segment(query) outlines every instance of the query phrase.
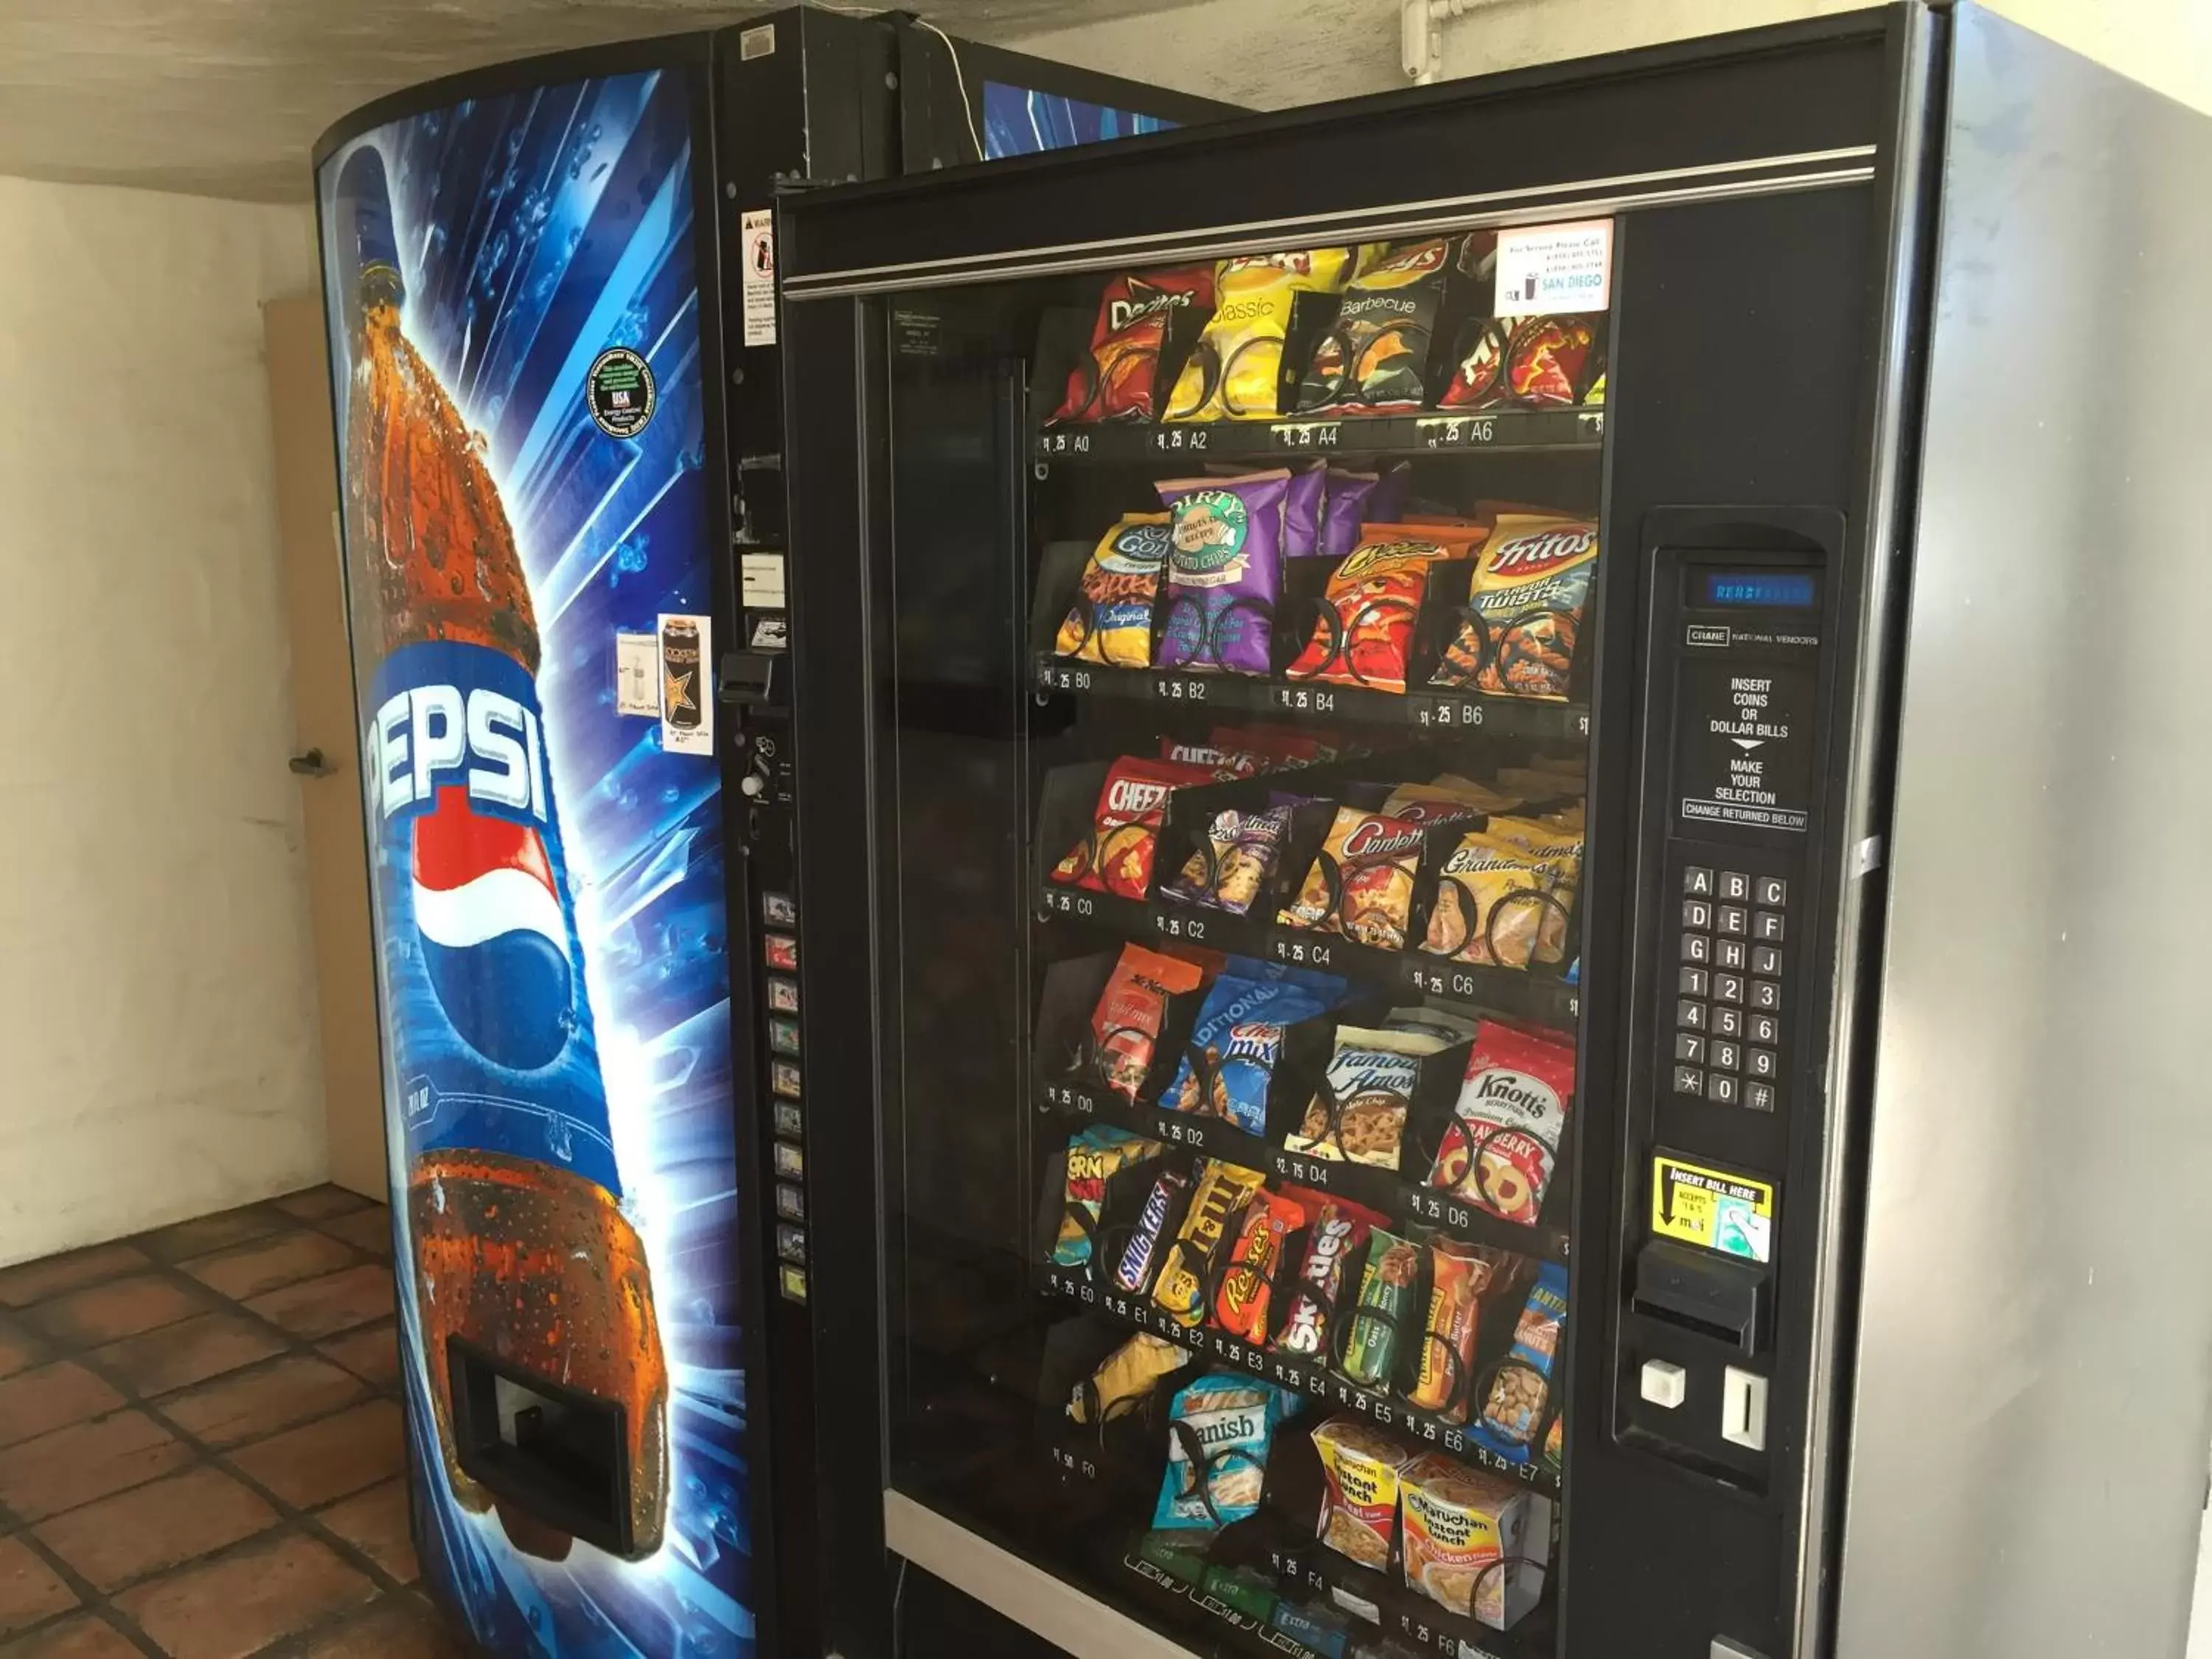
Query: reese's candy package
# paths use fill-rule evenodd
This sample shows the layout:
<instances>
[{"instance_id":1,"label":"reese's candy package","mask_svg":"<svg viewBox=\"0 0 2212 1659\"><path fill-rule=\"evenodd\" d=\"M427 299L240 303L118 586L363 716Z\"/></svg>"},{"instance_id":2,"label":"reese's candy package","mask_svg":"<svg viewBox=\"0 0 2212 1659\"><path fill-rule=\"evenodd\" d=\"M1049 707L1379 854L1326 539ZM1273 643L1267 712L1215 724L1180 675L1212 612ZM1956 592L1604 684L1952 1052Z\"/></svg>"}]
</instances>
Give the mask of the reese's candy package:
<instances>
[{"instance_id":1,"label":"reese's candy package","mask_svg":"<svg viewBox=\"0 0 2212 1659\"><path fill-rule=\"evenodd\" d=\"M1420 409L1431 395L1427 377L1436 324L1443 302L1455 240L1435 238L1384 247L1362 263L1345 293L1334 325L1317 344L1302 379L1297 405L1300 412L1405 410Z\"/></svg>"},{"instance_id":2,"label":"reese's candy package","mask_svg":"<svg viewBox=\"0 0 2212 1659\"><path fill-rule=\"evenodd\" d=\"M1346 992L1344 981L1281 965L1231 957L1207 993L1193 1029L1188 1049L1161 1102L1167 1109L1222 1117L1250 1134L1266 1133L1267 1097L1288 1027L1337 1006Z\"/></svg>"},{"instance_id":3,"label":"reese's candy package","mask_svg":"<svg viewBox=\"0 0 2212 1659\"><path fill-rule=\"evenodd\" d=\"M1323 1471L1323 1491L1318 1535L1322 1544L1361 1565L1380 1571L1388 1567L1397 1529L1401 1472L1416 1455L1387 1433L1358 1417L1333 1416L1315 1427L1310 1437Z\"/></svg>"},{"instance_id":4,"label":"reese's candy package","mask_svg":"<svg viewBox=\"0 0 2212 1659\"><path fill-rule=\"evenodd\" d=\"M1412 647L1433 563L1469 551L1484 532L1477 529L1446 532L1423 526L1366 526L1360 545L1331 573L1313 634L1286 672L1291 679L1310 679L1394 693L1405 691Z\"/></svg>"},{"instance_id":5,"label":"reese's candy package","mask_svg":"<svg viewBox=\"0 0 2212 1659\"><path fill-rule=\"evenodd\" d=\"M1162 1170L1156 1176L1141 1209L1112 1271L1112 1283L1127 1294L1141 1297L1150 1289L1170 1231L1189 1191L1189 1178L1175 1170Z\"/></svg>"},{"instance_id":6,"label":"reese's candy package","mask_svg":"<svg viewBox=\"0 0 2212 1659\"><path fill-rule=\"evenodd\" d=\"M1337 1030L1334 1048L1323 1079L1297 1132L1285 1139L1285 1151L1395 1170L1399 1168L1405 1126L1424 1057L1449 1046L1449 1039L1435 1031L1343 1026Z\"/></svg>"},{"instance_id":7,"label":"reese's candy package","mask_svg":"<svg viewBox=\"0 0 2212 1659\"><path fill-rule=\"evenodd\" d=\"M1213 1265L1236 1218L1264 1182L1262 1174L1216 1159L1202 1164L1193 1198L1155 1282L1152 1300L1182 1327L1194 1328L1204 1322Z\"/></svg>"},{"instance_id":8,"label":"reese's candy package","mask_svg":"<svg viewBox=\"0 0 2212 1659\"><path fill-rule=\"evenodd\" d=\"M1066 1412L1078 1424L1103 1424L1139 1408L1152 1394L1160 1380L1188 1363L1194 1356L1179 1344L1146 1334L1137 1334L1115 1350L1073 1393Z\"/></svg>"},{"instance_id":9,"label":"reese's candy package","mask_svg":"<svg viewBox=\"0 0 2212 1659\"><path fill-rule=\"evenodd\" d=\"M1126 943L1091 1016L1091 1033L1097 1067L1106 1087L1133 1103L1154 1063L1156 1047L1172 996L1196 989L1204 979L1204 965Z\"/></svg>"},{"instance_id":10,"label":"reese's candy package","mask_svg":"<svg viewBox=\"0 0 2212 1659\"><path fill-rule=\"evenodd\" d=\"M1323 844L1294 900L1278 914L1280 925L1344 935L1360 944L1389 951L1404 949L1416 874L1423 848L1424 825L1351 806L1340 806Z\"/></svg>"},{"instance_id":11,"label":"reese's candy package","mask_svg":"<svg viewBox=\"0 0 2212 1659\"><path fill-rule=\"evenodd\" d=\"M1287 1397L1276 1386L1258 1379L1219 1372L1198 1378L1176 1393L1171 1406L1169 1455L1153 1520L1155 1528L1217 1528L1252 1516L1259 1506L1273 1431L1288 1409Z\"/></svg>"},{"instance_id":12,"label":"reese's candy package","mask_svg":"<svg viewBox=\"0 0 2212 1659\"><path fill-rule=\"evenodd\" d=\"M1291 474L1277 470L1238 477L1164 482L1157 489L1171 513L1168 605L1158 655L1159 667L1266 675L1271 670L1274 613L1280 593L1284 507Z\"/></svg>"},{"instance_id":13,"label":"reese's candy package","mask_svg":"<svg viewBox=\"0 0 2212 1659\"><path fill-rule=\"evenodd\" d=\"M1176 384L1164 418L1172 421L1273 420L1279 414L1281 359L1295 299L1302 292L1333 292L1343 283L1352 252L1343 246L1229 258L1218 263L1215 273L1216 307Z\"/></svg>"},{"instance_id":14,"label":"reese's candy package","mask_svg":"<svg viewBox=\"0 0 2212 1659\"><path fill-rule=\"evenodd\" d=\"M1142 901L1149 894L1158 830L1173 789L1215 781L1208 768L1127 756L1111 763L1094 811L1092 834L1062 859L1051 873L1053 881Z\"/></svg>"},{"instance_id":15,"label":"reese's candy package","mask_svg":"<svg viewBox=\"0 0 2212 1659\"><path fill-rule=\"evenodd\" d=\"M1262 1190L1245 1211L1213 1297L1212 1320L1221 1329L1255 1346L1266 1341L1277 1284L1283 1273L1289 1241L1306 1222L1306 1206L1288 1195Z\"/></svg>"},{"instance_id":16,"label":"reese's candy package","mask_svg":"<svg viewBox=\"0 0 2212 1659\"><path fill-rule=\"evenodd\" d=\"M1184 308L1209 309L1213 302L1214 271L1209 264L1190 268L1116 276L1106 285L1092 332L1089 357L1070 374L1064 403L1051 418L1052 424L1152 418L1154 415L1160 352L1171 314Z\"/></svg>"},{"instance_id":17,"label":"reese's candy package","mask_svg":"<svg viewBox=\"0 0 2212 1659\"><path fill-rule=\"evenodd\" d=\"M1505 1219L1532 1225L1539 1219L1574 1091L1576 1058L1571 1042L1492 1021L1485 1021L1471 1049L1452 1121L1445 1132L1428 1179L1430 1186L1464 1197Z\"/></svg>"},{"instance_id":18,"label":"reese's candy package","mask_svg":"<svg viewBox=\"0 0 2212 1659\"><path fill-rule=\"evenodd\" d=\"M1421 1457L1401 1471L1402 1567L1406 1584L1460 1616L1474 1618L1493 1629L1507 1629L1529 1609L1541 1593L1543 1560L1548 1551L1549 1513L1546 1500L1495 1476L1481 1474L1441 1452Z\"/></svg>"},{"instance_id":19,"label":"reese's candy package","mask_svg":"<svg viewBox=\"0 0 2212 1659\"><path fill-rule=\"evenodd\" d=\"M1547 1262L1540 1268L1516 1327L1512 1346L1495 1373L1480 1418L1471 1432L1492 1450L1516 1462L1527 1462L1547 1413L1553 1367L1567 1315L1568 1269L1563 1265Z\"/></svg>"},{"instance_id":20,"label":"reese's candy package","mask_svg":"<svg viewBox=\"0 0 2212 1659\"><path fill-rule=\"evenodd\" d=\"M1292 823L1293 809L1286 805L1258 810L1224 809L1207 825L1206 845L1190 857L1172 883L1162 889L1162 896L1238 915L1247 915L1263 885L1273 875Z\"/></svg>"},{"instance_id":21,"label":"reese's candy package","mask_svg":"<svg viewBox=\"0 0 2212 1659\"><path fill-rule=\"evenodd\" d=\"M1365 1388L1388 1388L1395 1372L1402 1334L1407 1330L1416 1312L1417 1282L1421 1268L1421 1250L1410 1240L1376 1229L1372 1233L1356 1300L1349 1319L1340 1369L1348 1379Z\"/></svg>"},{"instance_id":22,"label":"reese's candy package","mask_svg":"<svg viewBox=\"0 0 2212 1659\"><path fill-rule=\"evenodd\" d=\"M1411 1404L1453 1423L1464 1423L1470 1408L1468 1392L1484 1302L1503 1279L1502 1259L1497 1254L1439 1236L1429 1242L1430 1288L1417 1379L1407 1397Z\"/></svg>"},{"instance_id":23,"label":"reese's candy package","mask_svg":"<svg viewBox=\"0 0 2212 1659\"><path fill-rule=\"evenodd\" d=\"M1158 1152L1159 1144L1104 1126L1095 1126L1070 1139L1066 1152L1063 1214L1052 1258L1055 1265L1072 1267L1089 1264L1093 1255L1093 1236L1109 1180L1121 1169Z\"/></svg>"},{"instance_id":24,"label":"reese's candy package","mask_svg":"<svg viewBox=\"0 0 2212 1659\"><path fill-rule=\"evenodd\" d=\"M1089 556L1080 579L1078 599L1057 633L1054 646L1057 655L1119 666L1146 667L1152 662L1153 616L1170 548L1169 514L1127 514L1103 538Z\"/></svg>"},{"instance_id":25,"label":"reese's candy package","mask_svg":"<svg viewBox=\"0 0 2212 1659\"><path fill-rule=\"evenodd\" d=\"M1310 1357L1327 1357L1332 1353L1340 1302L1350 1262L1384 1218L1348 1200L1323 1198L1307 1206L1312 1219L1296 1275L1291 1281L1284 1321L1271 1346L1277 1352Z\"/></svg>"},{"instance_id":26,"label":"reese's candy package","mask_svg":"<svg viewBox=\"0 0 2212 1659\"><path fill-rule=\"evenodd\" d=\"M1525 969L1534 963L1556 964L1565 959L1568 928L1579 876L1580 838L1556 834L1536 844L1506 828L1516 821L1493 817L1486 829L1468 833L1445 860L1421 948L1425 952L1471 963ZM1544 829L1521 820L1532 831Z\"/></svg>"},{"instance_id":27,"label":"reese's candy package","mask_svg":"<svg viewBox=\"0 0 2212 1659\"><path fill-rule=\"evenodd\" d=\"M1502 514L1481 553L1464 619L1431 678L1431 684L1552 700L1566 698L1581 623L1595 574L1599 550L1597 526L1588 520Z\"/></svg>"}]
</instances>

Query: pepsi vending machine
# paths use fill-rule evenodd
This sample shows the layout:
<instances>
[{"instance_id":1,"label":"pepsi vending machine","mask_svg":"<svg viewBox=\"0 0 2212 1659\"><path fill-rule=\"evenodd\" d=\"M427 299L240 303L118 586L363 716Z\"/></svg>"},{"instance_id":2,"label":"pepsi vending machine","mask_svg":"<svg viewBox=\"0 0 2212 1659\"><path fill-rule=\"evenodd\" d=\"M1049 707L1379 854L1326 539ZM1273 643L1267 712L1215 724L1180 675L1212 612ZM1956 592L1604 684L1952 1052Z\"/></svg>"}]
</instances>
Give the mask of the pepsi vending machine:
<instances>
[{"instance_id":1,"label":"pepsi vending machine","mask_svg":"<svg viewBox=\"0 0 2212 1659\"><path fill-rule=\"evenodd\" d=\"M702 1659L819 1650L811 1444L807 1146L822 1107L808 1098L796 969L805 932L796 905L772 191L829 181L958 162L1205 118L1217 107L957 42L910 21L793 10L732 28L536 59L438 82L363 109L324 137L316 156L349 624L362 755L416 1541L427 1583L476 1644L495 1655ZM899 82L909 58L932 88L926 109L902 110Z\"/></svg>"}]
</instances>

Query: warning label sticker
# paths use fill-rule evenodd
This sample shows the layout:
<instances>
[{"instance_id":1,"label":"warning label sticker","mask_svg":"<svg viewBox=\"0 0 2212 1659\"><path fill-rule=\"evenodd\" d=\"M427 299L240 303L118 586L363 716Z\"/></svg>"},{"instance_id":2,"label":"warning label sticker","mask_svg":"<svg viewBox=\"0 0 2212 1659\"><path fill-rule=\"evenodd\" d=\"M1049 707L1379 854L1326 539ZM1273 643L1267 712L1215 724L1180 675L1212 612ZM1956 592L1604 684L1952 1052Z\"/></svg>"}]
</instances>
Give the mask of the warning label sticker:
<instances>
[{"instance_id":1,"label":"warning label sticker","mask_svg":"<svg viewBox=\"0 0 2212 1659\"><path fill-rule=\"evenodd\" d=\"M1654 1158L1651 1227L1658 1236L1760 1263L1770 1262L1777 1207L1776 1188L1770 1182L1694 1164L1664 1153Z\"/></svg>"}]
</instances>

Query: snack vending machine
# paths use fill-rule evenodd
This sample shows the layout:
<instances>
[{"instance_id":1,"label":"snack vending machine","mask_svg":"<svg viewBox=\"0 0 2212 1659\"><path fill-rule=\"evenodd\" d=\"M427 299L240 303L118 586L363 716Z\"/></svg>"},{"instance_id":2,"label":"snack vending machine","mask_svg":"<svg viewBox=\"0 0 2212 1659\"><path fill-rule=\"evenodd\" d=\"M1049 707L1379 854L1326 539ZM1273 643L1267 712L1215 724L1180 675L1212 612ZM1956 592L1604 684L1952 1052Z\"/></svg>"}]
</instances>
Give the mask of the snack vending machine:
<instances>
[{"instance_id":1,"label":"snack vending machine","mask_svg":"<svg viewBox=\"0 0 2212 1659\"><path fill-rule=\"evenodd\" d=\"M350 635L361 727L417 1548L427 1583L483 1650L516 1659L703 1659L811 1649L817 1620L809 1421L809 1209L796 969L806 931L792 880L793 789L773 202L777 187L956 164L1212 116L1215 106L949 40L910 21L805 10L755 18L740 27L507 65L416 89L357 112L322 140L317 161ZM924 95L908 106L899 88L910 63Z\"/></svg>"},{"instance_id":2,"label":"snack vending machine","mask_svg":"<svg viewBox=\"0 0 2212 1659\"><path fill-rule=\"evenodd\" d=\"M841 1575L827 1644L846 1659L963 1651L1565 1659L1952 1659L2180 1651L2203 1491L2212 1312L2198 1281L2212 1235L2196 1183L2212 1139L2185 973L2206 917L2204 769L2183 760L2211 686L2185 392L2207 360L2207 122L1973 6L1909 4L782 204L791 424L803 1012L817 1131L809 1148L824 1553Z\"/></svg>"}]
</instances>

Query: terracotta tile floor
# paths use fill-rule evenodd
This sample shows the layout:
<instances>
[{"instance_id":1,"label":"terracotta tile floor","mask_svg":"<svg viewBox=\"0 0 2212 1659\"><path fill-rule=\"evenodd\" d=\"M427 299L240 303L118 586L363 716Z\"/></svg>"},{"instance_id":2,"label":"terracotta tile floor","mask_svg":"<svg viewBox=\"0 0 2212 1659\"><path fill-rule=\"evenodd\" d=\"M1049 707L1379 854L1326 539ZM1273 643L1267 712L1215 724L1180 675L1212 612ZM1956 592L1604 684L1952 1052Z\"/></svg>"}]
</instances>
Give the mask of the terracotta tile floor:
<instances>
[{"instance_id":1,"label":"terracotta tile floor","mask_svg":"<svg viewBox=\"0 0 2212 1659\"><path fill-rule=\"evenodd\" d=\"M0 1272L0 1659L460 1659L465 1651L421 1594L409 1532L386 1218L381 1207L328 1186Z\"/></svg>"}]
</instances>

